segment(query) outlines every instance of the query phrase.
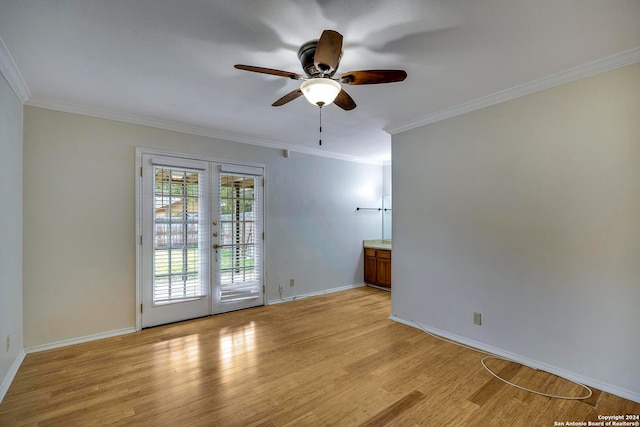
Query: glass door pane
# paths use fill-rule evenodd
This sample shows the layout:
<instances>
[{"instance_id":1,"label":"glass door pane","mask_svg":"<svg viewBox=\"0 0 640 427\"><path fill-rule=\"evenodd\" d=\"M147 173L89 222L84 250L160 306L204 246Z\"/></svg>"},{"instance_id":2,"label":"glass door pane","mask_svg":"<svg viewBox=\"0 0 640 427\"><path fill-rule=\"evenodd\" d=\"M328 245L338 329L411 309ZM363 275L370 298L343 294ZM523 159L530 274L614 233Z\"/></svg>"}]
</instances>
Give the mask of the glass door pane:
<instances>
[{"instance_id":1,"label":"glass door pane","mask_svg":"<svg viewBox=\"0 0 640 427\"><path fill-rule=\"evenodd\" d=\"M201 200L201 187L203 172L181 168L169 168L165 166L154 166L155 183L154 188L154 269L153 300L154 304L162 304L206 296L205 278L203 278L201 264L203 259L199 233L199 211Z\"/></svg>"},{"instance_id":2,"label":"glass door pane","mask_svg":"<svg viewBox=\"0 0 640 427\"><path fill-rule=\"evenodd\" d=\"M211 310L210 291L211 287L210 264L209 214L211 204L210 185L211 173L208 163L169 157L143 155L142 192L142 308L142 326L146 327L209 315Z\"/></svg>"},{"instance_id":3,"label":"glass door pane","mask_svg":"<svg viewBox=\"0 0 640 427\"><path fill-rule=\"evenodd\" d=\"M262 223L260 199L263 179L259 176L220 172L218 189L219 207L219 233L216 254L217 275L218 279L216 298L214 302L216 312L226 311L263 304L262 279Z\"/></svg>"}]
</instances>

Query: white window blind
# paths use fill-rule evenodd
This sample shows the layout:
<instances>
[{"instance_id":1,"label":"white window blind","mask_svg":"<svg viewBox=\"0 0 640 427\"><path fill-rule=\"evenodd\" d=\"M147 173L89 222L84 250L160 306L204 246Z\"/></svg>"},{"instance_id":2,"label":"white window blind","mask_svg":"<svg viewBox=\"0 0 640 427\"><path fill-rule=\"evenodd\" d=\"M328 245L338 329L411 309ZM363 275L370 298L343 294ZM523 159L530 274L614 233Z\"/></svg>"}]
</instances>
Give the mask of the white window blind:
<instances>
[{"instance_id":1,"label":"white window blind","mask_svg":"<svg viewBox=\"0 0 640 427\"><path fill-rule=\"evenodd\" d=\"M261 275L262 239L261 220L260 216L262 211L261 196L262 177L245 173L229 172L221 170L219 181L219 207L220 229L219 267L220 299L221 303L259 298L261 294Z\"/></svg>"},{"instance_id":2,"label":"white window blind","mask_svg":"<svg viewBox=\"0 0 640 427\"><path fill-rule=\"evenodd\" d=\"M163 304L206 296L206 251L206 235L202 222L205 218L200 214L203 203L203 171L196 169L153 165L154 179L153 247L153 304Z\"/></svg>"}]
</instances>

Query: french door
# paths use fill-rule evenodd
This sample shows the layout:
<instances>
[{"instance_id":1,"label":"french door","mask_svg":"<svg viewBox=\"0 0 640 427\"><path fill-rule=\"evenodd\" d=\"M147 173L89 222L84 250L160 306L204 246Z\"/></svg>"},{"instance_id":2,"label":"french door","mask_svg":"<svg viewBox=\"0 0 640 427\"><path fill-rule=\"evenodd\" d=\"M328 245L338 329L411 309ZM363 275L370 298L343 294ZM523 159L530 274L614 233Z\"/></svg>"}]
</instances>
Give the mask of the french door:
<instances>
[{"instance_id":1,"label":"french door","mask_svg":"<svg viewBox=\"0 0 640 427\"><path fill-rule=\"evenodd\" d=\"M147 327L255 306L264 304L263 277L263 253L262 168L147 154L142 154L140 195L141 247L139 265L141 276L141 327Z\"/></svg>"}]
</instances>

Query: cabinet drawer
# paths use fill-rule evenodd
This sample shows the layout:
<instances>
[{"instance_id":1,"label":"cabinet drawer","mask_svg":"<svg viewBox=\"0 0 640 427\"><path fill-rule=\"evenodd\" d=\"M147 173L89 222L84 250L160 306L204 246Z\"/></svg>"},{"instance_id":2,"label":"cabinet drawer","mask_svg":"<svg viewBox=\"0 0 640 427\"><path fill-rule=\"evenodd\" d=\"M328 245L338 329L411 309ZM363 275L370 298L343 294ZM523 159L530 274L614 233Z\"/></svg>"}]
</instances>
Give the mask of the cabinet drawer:
<instances>
[{"instance_id":1,"label":"cabinet drawer","mask_svg":"<svg viewBox=\"0 0 640 427\"><path fill-rule=\"evenodd\" d=\"M370 257L375 257L376 255L376 250L372 248L366 248L364 249L365 253L365 256Z\"/></svg>"},{"instance_id":2,"label":"cabinet drawer","mask_svg":"<svg viewBox=\"0 0 640 427\"><path fill-rule=\"evenodd\" d=\"M376 257L378 258L387 259L391 259L391 251L385 250L377 250L376 253Z\"/></svg>"}]
</instances>

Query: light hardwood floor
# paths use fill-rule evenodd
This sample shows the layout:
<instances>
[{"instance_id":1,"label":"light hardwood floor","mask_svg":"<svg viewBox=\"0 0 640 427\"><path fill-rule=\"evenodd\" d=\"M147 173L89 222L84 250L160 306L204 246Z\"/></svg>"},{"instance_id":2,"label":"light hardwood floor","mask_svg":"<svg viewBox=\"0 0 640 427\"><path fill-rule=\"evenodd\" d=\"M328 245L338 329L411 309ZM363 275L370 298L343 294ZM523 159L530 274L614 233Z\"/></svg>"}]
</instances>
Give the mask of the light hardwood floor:
<instances>
[{"instance_id":1,"label":"light hardwood floor","mask_svg":"<svg viewBox=\"0 0 640 427\"><path fill-rule=\"evenodd\" d=\"M597 420L598 415L640 414L640 405L597 390L588 401L556 400L524 392L498 381L480 366L480 354L433 338L417 329L389 320L390 301L388 292L366 287L282 304L245 310L144 330L138 333L27 355L0 408L0 426L42 425L79 426L112 425L159 426L331 426L386 425L409 426L554 426L554 422ZM582 393L580 389L564 380L507 362L491 361L491 367L519 384L556 393Z\"/></svg>"}]
</instances>

